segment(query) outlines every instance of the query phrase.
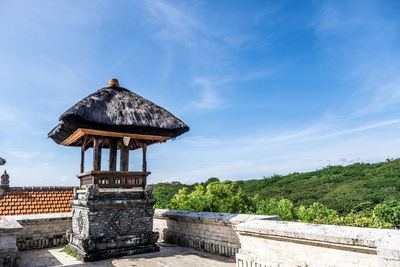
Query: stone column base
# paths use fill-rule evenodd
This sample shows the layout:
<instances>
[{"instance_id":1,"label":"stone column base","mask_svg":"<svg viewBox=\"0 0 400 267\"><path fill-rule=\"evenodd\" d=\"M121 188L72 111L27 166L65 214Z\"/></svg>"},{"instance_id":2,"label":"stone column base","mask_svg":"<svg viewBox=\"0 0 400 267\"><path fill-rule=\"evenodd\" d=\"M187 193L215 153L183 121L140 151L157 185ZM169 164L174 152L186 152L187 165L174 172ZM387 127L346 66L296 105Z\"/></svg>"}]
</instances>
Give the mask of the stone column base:
<instances>
[{"instance_id":1,"label":"stone column base","mask_svg":"<svg viewBox=\"0 0 400 267\"><path fill-rule=\"evenodd\" d=\"M147 188L145 191L125 189L100 189L96 186L92 186L83 190L77 190L71 203L73 208L72 215L72 231L67 231L67 237L71 250L75 253L85 262L138 254L160 251L156 244L159 234L158 232L153 232L153 217L154 211L153 207L155 200L151 193L151 189Z\"/></svg>"},{"instance_id":2,"label":"stone column base","mask_svg":"<svg viewBox=\"0 0 400 267\"><path fill-rule=\"evenodd\" d=\"M76 246L70 243L68 245L73 253L79 256L82 261L86 262L90 262L100 260L125 256L129 256L139 254L157 252L161 249L157 245L153 244L149 245L139 245L127 247L117 248L109 248L105 250L98 250L90 252L86 252L82 250ZM158 238L158 233L157 236Z\"/></svg>"}]
</instances>

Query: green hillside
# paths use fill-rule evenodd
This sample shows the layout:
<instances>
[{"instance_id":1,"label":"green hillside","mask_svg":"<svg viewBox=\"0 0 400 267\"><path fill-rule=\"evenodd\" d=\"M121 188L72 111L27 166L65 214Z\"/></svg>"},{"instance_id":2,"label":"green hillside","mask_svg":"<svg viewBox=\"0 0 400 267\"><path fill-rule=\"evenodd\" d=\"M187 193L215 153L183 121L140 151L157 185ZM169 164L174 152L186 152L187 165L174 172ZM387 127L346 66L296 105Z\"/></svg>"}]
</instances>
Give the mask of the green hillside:
<instances>
[{"instance_id":1,"label":"green hillside","mask_svg":"<svg viewBox=\"0 0 400 267\"><path fill-rule=\"evenodd\" d=\"M178 183L159 183L153 185L153 194L155 198L157 201L155 205L156 208L166 208L170 201L179 191L181 189L184 187L190 188L191 191L193 187L192 185L185 185Z\"/></svg>"},{"instance_id":2,"label":"green hillside","mask_svg":"<svg viewBox=\"0 0 400 267\"><path fill-rule=\"evenodd\" d=\"M316 202L322 203L329 208L336 210L340 214L347 214L350 212L368 211L373 209L375 205L390 200L400 200L400 159L397 159L375 164L358 163L347 166L330 166L317 171L302 173L295 173L283 176L276 175L257 180L251 180L232 182L240 188L250 197L258 195L260 200L267 199L289 199L297 206L302 205L309 206ZM179 190L184 187L188 188L188 192L194 190L195 185L185 185L177 183L172 184L166 183L154 184L154 195L158 201L156 205L159 208L165 208L169 202ZM203 185L214 181L217 179L213 178Z\"/></svg>"}]
</instances>

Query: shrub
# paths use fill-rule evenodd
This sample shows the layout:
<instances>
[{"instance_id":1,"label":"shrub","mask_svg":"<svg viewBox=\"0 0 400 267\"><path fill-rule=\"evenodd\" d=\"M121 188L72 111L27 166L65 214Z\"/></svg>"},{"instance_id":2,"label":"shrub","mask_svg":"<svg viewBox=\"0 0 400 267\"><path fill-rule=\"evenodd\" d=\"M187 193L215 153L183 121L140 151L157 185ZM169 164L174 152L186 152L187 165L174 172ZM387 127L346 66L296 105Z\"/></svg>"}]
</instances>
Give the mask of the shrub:
<instances>
[{"instance_id":1,"label":"shrub","mask_svg":"<svg viewBox=\"0 0 400 267\"><path fill-rule=\"evenodd\" d=\"M307 208L306 208L302 205L295 209L295 215L298 219L300 221L309 223L314 222L318 223L322 220L327 221L333 221L337 219L338 215L336 211L332 209L327 208L326 206L320 203L316 202Z\"/></svg>"},{"instance_id":2,"label":"shrub","mask_svg":"<svg viewBox=\"0 0 400 267\"><path fill-rule=\"evenodd\" d=\"M278 215L281 221L298 221L306 223L311 223L341 225L360 227L393 228L397 229L400 225L400 202L395 200L385 201L381 204L377 204L372 211L366 210L358 212L353 211L347 214L340 216L336 210L329 208L320 202L315 202L308 206L302 205L296 207L291 200L283 198L279 200L273 199L259 200L258 194L250 198L235 182L226 182L210 181L208 185L197 184L191 192L185 187L181 189L170 201L166 208L178 210L201 211L233 213L253 213L265 215Z\"/></svg>"},{"instance_id":3,"label":"shrub","mask_svg":"<svg viewBox=\"0 0 400 267\"><path fill-rule=\"evenodd\" d=\"M264 200L258 201L257 206L256 212L257 214L268 215L278 215L280 220L293 220L294 218L294 207L293 202L287 199L282 199L279 201L273 200L275 199L272 199L268 200Z\"/></svg>"},{"instance_id":4,"label":"shrub","mask_svg":"<svg viewBox=\"0 0 400 267\"><path fill-rule=\"evenodd\" d=\"M380 226L384 227L384 225L389 225L392 227L399 227L400 225L400 202L395 200L389 200L375 206L373 212L373 217L376 223Z\"/></svg>"},{"instance_id":5,"label":"shrub","mask_svg":"<svg viewBox=\"0 0 400 267\"><path fill-rule=\"evenodd\" d=\"M193 191L189 194L186 188L181 189L170 202L170 203L166 208L179 210L202 211L216 212L235 213L254 213L255 211L257 196L252 198L247 196L244 192L233 183L213 182L204 187L203 185L197 185Z\"/></svg>"}]
</instances>

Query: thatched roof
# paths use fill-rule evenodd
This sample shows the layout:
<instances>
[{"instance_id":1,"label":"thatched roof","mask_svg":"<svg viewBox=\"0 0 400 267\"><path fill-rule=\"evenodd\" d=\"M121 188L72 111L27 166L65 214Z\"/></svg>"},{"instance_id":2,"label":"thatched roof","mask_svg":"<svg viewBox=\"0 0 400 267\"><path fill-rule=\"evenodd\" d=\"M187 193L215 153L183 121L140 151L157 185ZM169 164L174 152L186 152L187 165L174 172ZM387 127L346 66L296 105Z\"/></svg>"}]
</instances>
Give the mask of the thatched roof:
<instances>
[{"instance_id":1,"label":"thatched roof","mask_svg":"<svg viewBox=\"0 0 400 267\"><path fill-rule=\"evenodd\" d=\"M142 97L126 89L119 86L118 81L110 86L101 89L83 99L66 111L60 118L60 123L47 135L59 145L79 128L83 128L108 131L139 134L163 136L174 138L188 131L189 127L179 119L165 109Z\"/></svg>"}]
</instances>

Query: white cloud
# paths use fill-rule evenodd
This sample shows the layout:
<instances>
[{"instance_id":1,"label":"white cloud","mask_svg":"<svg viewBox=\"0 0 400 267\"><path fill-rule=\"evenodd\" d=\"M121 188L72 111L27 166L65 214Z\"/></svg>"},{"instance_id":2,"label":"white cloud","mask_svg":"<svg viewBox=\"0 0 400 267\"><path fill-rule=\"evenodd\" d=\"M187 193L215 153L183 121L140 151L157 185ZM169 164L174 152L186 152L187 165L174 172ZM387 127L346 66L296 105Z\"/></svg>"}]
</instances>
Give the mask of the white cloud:
<instances>
[{"instance_id":1,"label":"white cloud","mask_svg":"<svg viewBox=\"0 0 400 267\"><path fill-rule=\"evenodd\" d=\"M156 37L162 39L170 39L174 40L183 41L190 44L194 44L194 41L196 33L202 32L203 25L197 20L191 10L182 6L179 7L171 4L167 1L161 0L151 1L149 0L144 2L145 3L144 7L148 10L151 15L149 22L157 27L156 33Z\"/></svg>"},{"instance_id":2,"label":"white cloud","mask_svg":"<svg viewBox=\"0 0 400 267\"><path fill-rule=\"evenodd\" d=\"M316 35L325 42L323 49L334 64L343 64L339 79L352 81L345 84L353 94L343 100L343 106L336 106L330 118L310 126L303 125L296 130L292 127L281 129L282 133L273 135L239 135L232 137L196 137L184 138L169 147L169 143L153 147L155 151L148 156L155 157L152 179L164 180L168 177L194 182L213 176L224 178L259 178L264 175L314 169L329 164L346 164L356 161L380 160L398 155L396 148L400 145L393 133L400 127L397 114L379 117L373 115L396 109L400 102L399 60L394 52L399 30L389 19L380 16L357 3L358 10L344 9L332 2L323 5L314 26ZM170 76L172 66L182 62L193 68L181 83L187 82L194 89L188 109L195 110L214 110L229 106L228 89L243 82L265 79L277 69L277 63L267 69L250 69L235 76L244 65L237 53L255 34L251 25L242 28L234 20L222 26L214 21L210 21L202 8L195 8L186 2L152 1L136 1L138 7L145 7L146 26L145 33L150 25L152 35L160 44L166 65L163 76ZM29 53L34 59L29 62L23 55L19 62L10 55L3 54L3 76L18 82L19 88L24 88L24 81L43 90L43 97L35 93L36 101L45 103L56 94L60 102L46 103L42 112L29 110L35 119L29 119L15 107L0 102L0 123L2 127L0 134L0 153L7 152L7 166L18 184L76 184L75 172L79 164L79 153L60 159L37 151L53 149L42 145L46 142L31 135L33 130L39 127L38 122L54 120L65 109L60 106L82 97L81 88L90 75L84 69L90 69L89 65L76 66L44 54ZM74 51L78 53L82 50L85 60L90 60L90 56L84 53L97 49L93 37L106 18L114 20L119 14L111 10L107 11L102 1L95 9L88 8L92 3L81 6L70 5L65 2L55 10L37 5L21 9L14 20L15 12L9 12L2 20L13 22L3 35L19 41L19 28L30 37L28 43L39 46L48 39L36 38L46 35L52 36L51 44L56 47L65 42L56 43L58 39L67 40L79 33L79 44ZM267 16L280 10L268 7L249 19L257 24L268 20ZM130 54L125 51L115 65L121 64ZM181 44L191 58L182 60ZM21 67L26 69L24 79L16 75ZM345 52L345 64L334 60ZM45 92L46 88L58 88L60 91ZM275 39L263 37L263 41L271 42ZM67 151L56 147L57 154ZM62 80L70 81L62 87ZM319 114L310 119L318 120ZM30 147L23 151L28 142ZM45 139L43 132L39 137ZM13 90L9 95L16 95ZM19 135L12 135L18 131Z\"/></svg>"},{"instance_id":3,"label":"white cloud","mask_svg":"<svg viewBox=\"0 0 400 267\"><path fill-rule=\"evenodd\" d=\"M249 41L254 40L254 36L248 33L243 32L238 29L240 25L231 25L231 27L219 27L219 24L210 18L208 9L205 14L202 3L191 2L188 6L186 1L170 3L172 1L158 0L146 0L144 6L150 15L148 22L155 27L156 31L155 37L162 40L173 40L181 42L189 46L211 51L218 50L221 54L220 46L236 49L240 49Z\"/></svg>"},{"instance_id":4,"label":"white cloud","mask_svg":"<svg viewBox=\"0 0 400 267\"><path fill-rule=\"evenodd\" d=\"M340 107L346 115L353 118L376 115L395 110L400 103L400 82L399 78L400 68L398 53L398 42L400 26L397 18L382 15L379 11L381 7L380 2L370 2L367 6L360 2L350 2L340 5L336 2L328 1L322 3L313 25L317 37L320 43L324 43L324 50L329 61L342 67L337 78L346 85L352 93L344 100L343 107Z\"/></svg>"},{"instance_id":5,"label":"white cloud","mask_svg":"<svg viewBox=\"0 0 400 267\"><path fill-rule=\"evenodd\" d=\"M17 121L17 117L16 112L18 112L19 111L2 101L0 103L0 124L3 124Z\"/></svg>"},{"instance_id":6,"label":"white cloud","mask_svg":"<svg viewBox=\"0 0 400 267\"><path fill-rule=\"evenodd\" d=\"M370 114L378 113L392 110L397 108L400 104L400 80L396 77L389 77L381 79L380 81L373 84L370 83L363 88L363 89L359 91L359 94L367 94L368 98L362 102L358 104L358 108L353 112L353 116L364 116Z\"/></svg>"},{"instance_id":7,"label":"white cloud","mask_svg":"<svg viewBox=\"0 0 400 267\"><path fill-rule=\"evenodd\" d=\"M276 135L260 136L261 135L236 136L230 139L222 138L221 139L198 136L193 136L179 141L189 146L198 147L211 146L220 148L223 147L239 147L244 150L261 149L267 149L276 146L286 146L300 144L306 144L312 142L331 139L344 136L348 136L351 138L357 134L391 126L400 125L400 119L393 119L363 124L355 127L348 127L344 126L348 121L327 121L310 126L303 129L293 130L292 132L288 132Z\"/></svg>"},{"instance_id":8,"label":"white cloud","mask_svg":"<svg viewBox=\"0 0 400 267\"><path fill-rule=\"evenodd\" d=\"M202 109L207 110L216 109L224 107L224 102L218 95L215 86L221 85L224 83L213 81L211 81L207 79L201 78L196 78L193 82L193 87L200 92L200 98L199 100L192 103L191 106L192 106L197 109Z\"/></svg>"},{"instance_id":9,"label":"white cloud","mask_svg":"<svg viewBox=\"0 0 400 267\"><path fill-rule=\"evenodd\" d=\"M357 162L370 162L383 161L387 158L395 158L400 156L400 152L395 148L400 146L400 141L394 133L400 129L400 119L394 119L354 125L345 126L349 121L328 121L289 133L265 136L255 135L212 138L196 136L182 139L174 144L167 143L163 148L155 147L151 181L180 180L181 182L192 183L205 180L210 177L216 176L222 179L251 179L276 174L285 174L293 172L310 171L329 165L345 165ZM174 150L174 157L166 160L164 155L168 154ZM160 163L159 159L163 159Z\"/></svg>"},{"instance_id":10,"label":"white cloud","mask_svg":"<svg viewBox=\"0 0 400 267\"><path fill-rule=\"evenodd\" d=\"M358 127L349 128L341 130L334 130L339 125L331 124L322 124L314 126L294 134L281 136L274 138L269 139L270 144L294 142L303 142L321 140L339 136L344 135L348 135L356 133L363 132L368 130L380 128L391 125L400 124L400 119L394 119L385 121L366 124Z\"/></svg>"}]
</instances>

